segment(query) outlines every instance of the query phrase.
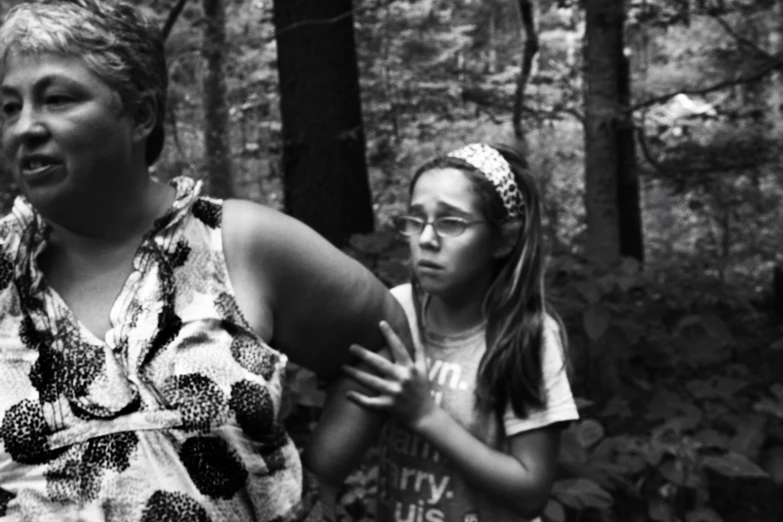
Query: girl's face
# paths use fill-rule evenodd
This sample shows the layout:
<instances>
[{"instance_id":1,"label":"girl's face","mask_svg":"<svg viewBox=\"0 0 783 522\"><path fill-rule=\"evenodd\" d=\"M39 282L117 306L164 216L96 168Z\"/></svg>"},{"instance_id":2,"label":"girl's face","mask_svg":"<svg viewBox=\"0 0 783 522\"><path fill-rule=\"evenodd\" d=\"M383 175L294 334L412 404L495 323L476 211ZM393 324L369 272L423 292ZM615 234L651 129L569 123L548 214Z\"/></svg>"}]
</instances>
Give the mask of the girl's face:
<instances>
[{"instance_id":1,"label":"girl's face","mask_svg":"<svg viewBox=\"0 0 783 522\"><path fill-rule=\"evenodd\" d=\"M497 245L496 236L481 211L481 202L468 177L463 171L453 168L438 168L422 173L417 180L411 195L409 214L429 222L420 234L409 237L413 269L423 289L431 295L449 298L467 299L482 298L490 284ZM431 222L442 217L459 217L470 223L460 235L451 237L440 237Z\"/></svg>"},{"instance_id":2,"label":"girl's face","mask_svg":"<svg viewBox=\"0 0 783 522\"><path fill-rule=\"evenodd\" d=\"M127 164L135 138L132 118L123 112L118 96L103 80L90 71L79 57L53 54L19 55L12 53L6 60L0 95L0 107L2 111L2 146L4 157L22 191L42 213L55 216L78 210L88 200L82 196L89 194L99 197L118 190L122 166Z\"/></svg>"}]
</instances>

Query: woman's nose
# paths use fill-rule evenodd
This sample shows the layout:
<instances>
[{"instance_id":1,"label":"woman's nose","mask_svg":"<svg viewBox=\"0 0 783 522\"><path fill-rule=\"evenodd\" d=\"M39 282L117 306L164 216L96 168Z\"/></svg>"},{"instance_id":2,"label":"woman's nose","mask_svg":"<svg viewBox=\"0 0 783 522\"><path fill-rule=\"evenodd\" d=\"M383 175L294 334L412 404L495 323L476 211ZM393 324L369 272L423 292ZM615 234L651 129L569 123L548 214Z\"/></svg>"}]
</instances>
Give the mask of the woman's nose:
<instances>
[{"instance_id":1,"label":"woman's nose","mask_svg":"<svg viewBox=\"0 0 783 522\"><path fill-rule=\"evenodd\" d=\"M48 132L46 127L42 121L39 112L33 107L29 106L21 109L16 120L12 124L12 129L13 137L25 144L34 143L44 138Z\"/></svg>"}]
</instances>

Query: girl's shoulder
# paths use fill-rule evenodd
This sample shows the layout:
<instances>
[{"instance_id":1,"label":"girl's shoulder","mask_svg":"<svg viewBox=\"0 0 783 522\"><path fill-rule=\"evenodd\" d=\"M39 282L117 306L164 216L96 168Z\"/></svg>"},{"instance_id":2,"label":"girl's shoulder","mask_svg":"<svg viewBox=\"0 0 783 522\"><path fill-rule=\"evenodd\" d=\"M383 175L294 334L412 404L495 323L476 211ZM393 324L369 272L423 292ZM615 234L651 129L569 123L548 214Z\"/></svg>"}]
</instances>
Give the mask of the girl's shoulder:
<instances>
[{"instance_id":1,"label":"girl's shoulder","mask_svg":"<svg viewBox=\"0 0 783 522\"><path fill-rule=\"evenodd\" d=\"M420 344L422 341L415 301L413 286L411 283L405 283L392 288L390 292L400 305L404 312L415 343Z\"/></svg>"},{"instance_id":2,"label":"girl's shoulder","mask_svg":"<svg viewBox=\"0 0 783 522\"><path fill-rule=\"evenodd\" d=\"M410 326L413 326L417 324L417 317L413 289L412 283L405 283L392 288L390 291L392 295L402 307L408 320Z\"/></svg>"},{"instance_id":3,"label":"girl's shoulder","mask_svg":"<svg viewBox=\"0 0 783 522\"><path fill-rule=\"evenodd\" d=\"M413 305L413 287L411 283L404 283L397 286L393 287L390 291L395 298L402 304L409 302Z\"/></svg>"},{"instance_id":4,"label":"girl's shoulder","mask_svg":"<svg viewBox=\"0 0 783 522\"><path fill-rule=\"evenodd\" d=\"M562 351L566 343L567 335L564 323L562 321L558 316L545 313L543 325L543 331L544 341L546 344L560 346Z\"/></svg>"}]
</instances>

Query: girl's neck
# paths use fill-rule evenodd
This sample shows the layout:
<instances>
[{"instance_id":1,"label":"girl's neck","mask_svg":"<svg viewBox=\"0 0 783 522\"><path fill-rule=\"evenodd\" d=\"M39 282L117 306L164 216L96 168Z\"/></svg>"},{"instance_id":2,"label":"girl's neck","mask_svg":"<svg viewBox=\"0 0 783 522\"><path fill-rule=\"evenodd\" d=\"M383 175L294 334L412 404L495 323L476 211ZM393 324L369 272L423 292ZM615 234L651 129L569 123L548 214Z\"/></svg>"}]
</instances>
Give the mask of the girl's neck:
<instances>
[{"instance_id":1,"label":"girl's neck","mask_svg":"<svg viewBox=\"0 0 783 522\"><path fill-rule=\"evenodd\" d=\"M453 292L448 294L431 296L424 311L427 328L433 333L447 336L459 334L463 332L475 329L485 321L483 306L485 296L490 286L490 281L488 277L486 281L477 282L472 288Z\"/></svg>"}]
</instances>

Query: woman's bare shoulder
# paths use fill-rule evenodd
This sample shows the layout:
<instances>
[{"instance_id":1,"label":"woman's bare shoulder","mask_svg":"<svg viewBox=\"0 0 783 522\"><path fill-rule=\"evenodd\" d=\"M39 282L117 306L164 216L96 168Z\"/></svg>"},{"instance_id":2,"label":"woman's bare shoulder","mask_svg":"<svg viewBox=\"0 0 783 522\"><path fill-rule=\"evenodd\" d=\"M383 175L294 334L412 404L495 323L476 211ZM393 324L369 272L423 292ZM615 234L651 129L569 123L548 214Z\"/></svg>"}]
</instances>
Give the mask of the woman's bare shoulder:
<instances>
[{"instance_id":1,"label":"woman's bare shoulder","mask_svg":"<svg viewBox=\"0 0 783 522\"><path fill-rule=\"evenodd\" d=\"M273 240L277 236L285 235L287 228L295 227L297 222L292 218L279 211L265 205L246 200L230 199L223 203L223 234L240 239L247 246L259 241Z\"/></svg>"},{"instance_id":2,"label":"woman's bare shoulder","mask_svg":"<svg viewBox=\"0 0 783 522\"><path fill-rule=\"evenodd\" d=\"M223 248L228 273L240 308L252 327L265 341L269 341L274 334L274 272L276 263L269 261L282 244L279 238L284 235L292 220L280 212L269 207L248 201L231 199L224 202L222 224Z\"/></svg>"},{"instance_id":3,"label":"woman's bare shoulder","mask_svg":"<svg viewBox=\"0 0 783 522\"><path fill-rule=\"evenodd\" d=\"M277 277L279 270L295 271L303 265L312 265L327 266L331 263L344 263L346 256L306 224L273 208L245 200L227 200L224 204L223 226L224 244L237 258L249 263L271 277Z\"/></svg>"}]
</instances>

